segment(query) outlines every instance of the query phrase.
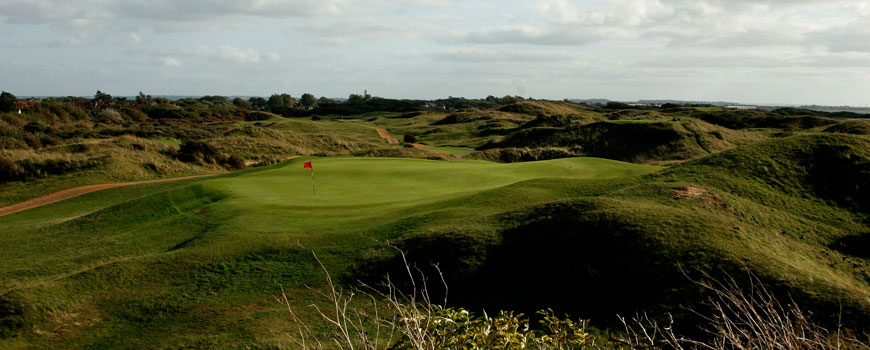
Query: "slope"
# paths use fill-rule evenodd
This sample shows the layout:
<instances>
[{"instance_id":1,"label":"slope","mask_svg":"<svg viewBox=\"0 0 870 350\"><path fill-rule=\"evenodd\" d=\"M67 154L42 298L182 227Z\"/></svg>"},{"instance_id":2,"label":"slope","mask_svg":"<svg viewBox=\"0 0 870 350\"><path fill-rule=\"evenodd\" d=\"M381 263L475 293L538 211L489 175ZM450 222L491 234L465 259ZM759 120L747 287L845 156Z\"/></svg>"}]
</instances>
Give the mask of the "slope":
<instances>
[{"instance_id":1,"label":"slope","mask_svg":"<svg viewBox=\"0 0 870 350\"><path fill-rule=\"evenodd\" d=\"M345 271L365 250L377 246L376 241L398 237L416 229L428 229L455 224L470 228L474 218L569 196L563 189L524 189L515 185L534 178L552 178L554 182L601 181L618 178L634 178L660 168L596 159L572 159L520 164L496 164L485 162L441 162L407 159L318 158L314 161L317 195L312 194L310 174L300 166L308 158L205 180L187 180L186 184L157 184L110 189L0 218L2 245L17 248L3 251L0 257L0 302L4 311L0 347L189 347L272 347L280 345L288 319L272 298L278 291L275 281L288 285L295 300L303 304L315 296L298 286L305 283L316 286L323 282L306 248L316 249L325 263L336 271ZM511 194L493 198L490 192Z\"/></svg>"}]
</instances>

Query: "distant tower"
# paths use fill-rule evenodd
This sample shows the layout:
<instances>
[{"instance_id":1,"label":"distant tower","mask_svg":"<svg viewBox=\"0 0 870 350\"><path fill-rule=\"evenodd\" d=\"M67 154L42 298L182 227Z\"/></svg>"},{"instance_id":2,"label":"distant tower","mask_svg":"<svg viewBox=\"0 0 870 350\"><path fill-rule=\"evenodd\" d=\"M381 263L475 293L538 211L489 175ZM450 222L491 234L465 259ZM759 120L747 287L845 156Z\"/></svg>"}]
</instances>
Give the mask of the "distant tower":
<instances>
[{"instance_id":1,"label":"distant tower","mask_svg":"<svg viewBox=\"0 0 870 350\"><path fill-rule=\"evenodd\" d=\"M367 100L371 98L371 94L370 96L368 92L367 90L368 89L364 90L364 94L363 97Z\"/></svg>"}]
</instances>

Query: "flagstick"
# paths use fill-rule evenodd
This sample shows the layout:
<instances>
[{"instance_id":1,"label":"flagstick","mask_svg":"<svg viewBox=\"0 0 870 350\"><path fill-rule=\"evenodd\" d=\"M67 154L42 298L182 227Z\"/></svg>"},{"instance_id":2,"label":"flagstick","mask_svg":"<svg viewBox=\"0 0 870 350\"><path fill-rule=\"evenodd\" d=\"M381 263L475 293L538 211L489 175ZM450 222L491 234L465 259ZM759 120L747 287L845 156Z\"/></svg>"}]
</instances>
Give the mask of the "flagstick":
<instances>
[{"instance_id":1,"label":"flagstick","mask_svg":"<svg viewBox=\"0 0 870 350\"><path fill-rule=\"evenodd\" d=\"M312 189L313 195L316 195L315 185L314 178L313 168L312 166L311 171L312 185Z\"/></svg>"}]
</instances>

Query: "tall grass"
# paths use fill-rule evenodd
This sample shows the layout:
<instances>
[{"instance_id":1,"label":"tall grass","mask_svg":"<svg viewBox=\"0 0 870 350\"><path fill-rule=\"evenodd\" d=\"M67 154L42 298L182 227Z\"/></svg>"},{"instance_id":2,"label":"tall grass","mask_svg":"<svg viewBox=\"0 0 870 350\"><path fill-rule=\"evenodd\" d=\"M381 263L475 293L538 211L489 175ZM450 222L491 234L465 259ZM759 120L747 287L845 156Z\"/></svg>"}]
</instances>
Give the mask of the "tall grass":
<instances>
[{"instance_id":1,"label":"tall grass","mask_svg":"<svg viewBox=\"0 0 870 350\"><path fill-rule=\"evenodd\" d=\"M278 301L287 308L296 328L290 336L301 349L392 350L481 349L536 349L540 350L601 349L637 350L648 349L755 350L817 350L827 349L870 350L870 335L862 339L840 327L830 330L814 322L811 315L792 301L782 302L751 272L746 285L729 276L719 280L704 273L704 279L695 283L711 292L704 310L693 310L703 321L698 327L707 335L694 338L682 336L669 315L665 324L644 313L628 319L617 315L625 329L606 338L588 333L588 320L576 320L558 316L550 309L538 312L541 319L538 327L530 327L529 317L504 310L494 316L476 316L465 309L447 307L447 284L436 264L438 281L444 289L444 299L437 302L431 297L429 281L421 270L408 262L404 253L400 251L408 284L405 290L388 276L380 287L363 284L348 291L337 285L315 254L326 279L326 291L315 291L328 302L324 305L310 304L323 323L318 326L298 317L284 289ZM360 304L353 300L361 296L368 302Z\"/></svg>"}]
</instances>

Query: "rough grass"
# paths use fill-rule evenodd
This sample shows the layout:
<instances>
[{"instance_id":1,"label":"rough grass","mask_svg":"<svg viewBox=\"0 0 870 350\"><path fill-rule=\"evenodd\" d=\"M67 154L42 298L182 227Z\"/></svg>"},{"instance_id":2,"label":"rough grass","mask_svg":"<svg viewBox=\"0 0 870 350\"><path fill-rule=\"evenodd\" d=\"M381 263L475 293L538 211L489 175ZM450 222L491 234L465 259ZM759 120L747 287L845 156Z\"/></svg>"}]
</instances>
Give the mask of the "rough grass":
<instances>
[{"instance_id":1,"label":"rough grass","mask_svg":"<svg viewBox=\"0 0 870 350\"><path fill-rule=\"evenodd\" d=\"M482 149L505 148L526 148L541 149L538 153L542 156L553 155L553 152L541 152L549 148L565 149L564 156L593 156L642 163L690 159L725 150L739 145L761 140L762 136L754 133L731 130L690 118L687 122L651 121L624 123L603 122L581 125L574 124L563 127L542 127L520 128L500 142L485 145ZM528 157L514 157L509 154L487 153L478 156L487 159L536 159L534 152L525 152Z\"/></svg>"},{"instance_id":2,"label":"rough grass","mask_svg":"<svg viewBox=\"0 0 870 350\"><path fill-rule=\"evenodd\" d=\"M223 168L182 162L172 156L178 147L131 136L122 136L110 139L79 141L40 150L0 150L0 154L13 160L21 166L37 167L42 164L95 164L84 168L69 168L59 172L44 171L31 174L24 179L0 184L0 206L14 204L38 196L77 186L144 180L200 174L224 172Z\"/></svg>"}]
</instances>

